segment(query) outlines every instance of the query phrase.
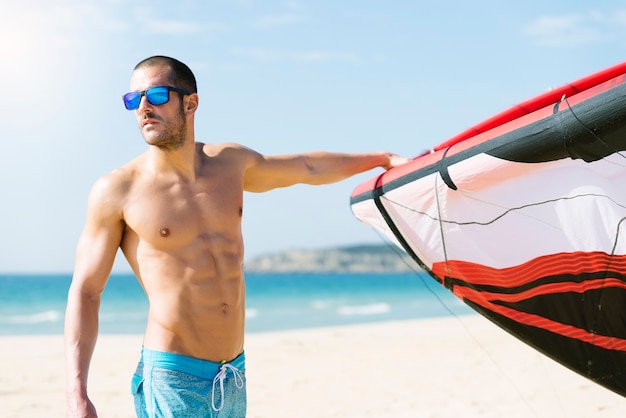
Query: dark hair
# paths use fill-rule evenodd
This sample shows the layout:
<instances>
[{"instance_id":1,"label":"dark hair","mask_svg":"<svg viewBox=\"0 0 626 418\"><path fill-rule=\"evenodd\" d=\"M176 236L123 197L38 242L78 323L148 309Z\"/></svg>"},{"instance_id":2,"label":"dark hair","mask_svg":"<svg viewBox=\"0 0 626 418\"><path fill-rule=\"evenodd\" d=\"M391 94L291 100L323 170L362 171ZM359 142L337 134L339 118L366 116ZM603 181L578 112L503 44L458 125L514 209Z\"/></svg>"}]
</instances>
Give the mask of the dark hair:
<instances>
[{"instance_id":1,"label":"dark hair","mask_svg":"<svg viewBox=\"0 0 626 418\"><path fill-rule=\"evenodd\" d=\"M163 65L170 67L170 81L172 87L176 87L190 91L197 94L197 86L195 76L189 67L185 64L173 58L165 56L152 56L141 61L135 66L134 70L144 67Z\"/></svg>"}]
</instances>

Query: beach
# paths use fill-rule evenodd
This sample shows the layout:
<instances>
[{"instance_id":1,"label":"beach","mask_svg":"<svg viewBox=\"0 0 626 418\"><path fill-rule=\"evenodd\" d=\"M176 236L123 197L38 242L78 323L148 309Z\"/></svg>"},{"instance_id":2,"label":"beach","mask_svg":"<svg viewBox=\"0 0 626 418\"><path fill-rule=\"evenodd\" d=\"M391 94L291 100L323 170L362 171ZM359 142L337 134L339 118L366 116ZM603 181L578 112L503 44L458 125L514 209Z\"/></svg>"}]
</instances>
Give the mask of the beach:
<instances>
[{"instance_id":1,"label":"beach","mask_svg":"<svg viewBox=\"0 0 626 418\"><path fill-rule=\"evenodd\" d=\"M477 315L411 320L248 334L246 338L248 418L333 417L602 417L626 416L626 399L579 376L535 351ZM0 416L7 418L64 417L64 373L62 336L58 335L0 336ZM134 418L129 385L139 354L142 335L100 335L90 371L89 390L101 418Z\"/></svg>"}]
</instances>

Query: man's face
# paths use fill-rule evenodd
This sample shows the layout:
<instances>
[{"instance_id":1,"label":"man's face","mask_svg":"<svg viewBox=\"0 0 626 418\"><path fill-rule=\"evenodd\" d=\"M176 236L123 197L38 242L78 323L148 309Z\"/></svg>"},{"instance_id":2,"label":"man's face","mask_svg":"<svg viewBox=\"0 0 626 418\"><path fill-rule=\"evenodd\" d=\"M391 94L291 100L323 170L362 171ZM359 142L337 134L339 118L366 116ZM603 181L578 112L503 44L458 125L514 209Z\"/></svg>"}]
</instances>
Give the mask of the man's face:
<instances>
[{"instance_id":1,"label":"man's face","mask_svg":"<svg viewBox=\"0 0 626 418\"><path fill-rule=\"evenodd\" d=\"M166 150L174 150L180 148L184 143L186 136L186 121L183 106L183 97L178 93L169 91L169 102L159 105L150 104L144 94L138 108L135 112L139 128L145 141L150 145L156 146ZM130 85L131 91L143 91L152 87L161 86L172 86L169 80L170 69L166 66L149 66L140 68L133 72Z\"/></svg>"}]
</instances>

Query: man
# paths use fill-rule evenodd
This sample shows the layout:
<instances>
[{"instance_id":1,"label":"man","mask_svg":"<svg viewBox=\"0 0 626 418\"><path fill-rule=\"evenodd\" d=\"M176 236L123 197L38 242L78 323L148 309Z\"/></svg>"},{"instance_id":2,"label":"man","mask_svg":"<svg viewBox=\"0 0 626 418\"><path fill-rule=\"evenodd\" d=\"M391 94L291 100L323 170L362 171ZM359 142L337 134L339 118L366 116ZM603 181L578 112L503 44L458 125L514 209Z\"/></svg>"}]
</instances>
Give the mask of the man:
<instances>
[{"instance_id":1,"label":"man","mask_svg":"<svg viewBox=\"0 0 626 418\"><path fill-rule=\"evenodd\" d=\"M89 194L86 224L79 240L73 279L68 295L65 330L68 417L96 417L96 411L87 394L87 375L98 332L98 315L100 299L112 267L117 249L121 248L150 302L141 360L133 377L132 385L137 415L141 417L215 416L244 417L246 407L244 341L245 298L242 231L243 191L262 192L299 183L320 184L335 182L376 167L388 168L404 163L407 159L387 153L352 154L310 153L297 155L265 156L237 144L212 145L194 142L194 115L199 103L195 78L187 66L172 58L156 56L142 61L135 67L130 84L131 92L124 96L125 108L134 111L142 135L149 146L147 151L129 163L98 180Z\"/></svg>"}]
</instances>

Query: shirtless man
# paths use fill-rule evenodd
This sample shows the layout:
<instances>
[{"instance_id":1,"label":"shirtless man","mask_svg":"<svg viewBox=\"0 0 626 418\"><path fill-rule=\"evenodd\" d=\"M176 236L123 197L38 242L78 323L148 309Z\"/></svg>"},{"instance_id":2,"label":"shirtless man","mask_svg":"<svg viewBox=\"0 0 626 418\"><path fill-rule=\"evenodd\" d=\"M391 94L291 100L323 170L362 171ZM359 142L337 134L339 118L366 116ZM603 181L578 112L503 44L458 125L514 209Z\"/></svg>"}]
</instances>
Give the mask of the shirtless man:
<instances>
[{"instance_id":1,"label":"shirtless man","mask_svg":"<svg viewBox=\"0 0 626 418\"><path fill-rule=\"evenodd\" d=\"M335 182L376 167L389 168L407 162L405 158L384 152L361 154L309 153L297 155L265 156L237 144L202 144L194 140L194 115L199 103L195 79L187 66L172 58L157 56L141 61L133 71L129 92L124 98L125 106L134 113L148 149L136 159L98 180L89 194L86 224L78 244L74 274L68 297L65 325L67 388L67 417L97 417L96 411L87 394L88 371L98 332L98 318L100 299L112 268L117 249L121 248L150 302L141 360L133 377L133 390L137 415L141 417L213 416L244 417L246 408L244 343L245 290L243 268L244 253L241 227L244 191L263 192L300 183L323 184Z\"/></svg>"}]
</instances>

